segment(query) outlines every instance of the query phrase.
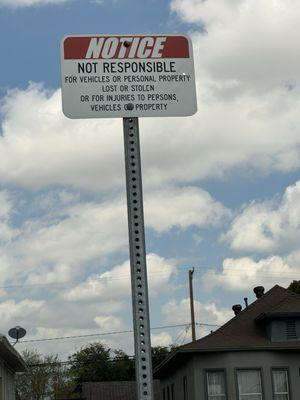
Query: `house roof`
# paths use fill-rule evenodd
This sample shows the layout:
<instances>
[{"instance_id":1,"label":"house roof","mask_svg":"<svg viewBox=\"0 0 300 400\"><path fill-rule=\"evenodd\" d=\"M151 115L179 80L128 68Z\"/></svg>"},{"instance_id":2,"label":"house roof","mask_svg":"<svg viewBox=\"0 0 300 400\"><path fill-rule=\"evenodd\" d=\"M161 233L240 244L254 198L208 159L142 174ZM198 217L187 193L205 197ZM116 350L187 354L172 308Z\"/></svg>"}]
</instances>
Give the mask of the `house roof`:
<instances>
[{"instance_id":1,"label":"house roof","mask_svg":"<svg viewBox=\"0 0 300 400\"><path fill-rule=\"evenodd\" d=\"M286 313L296 313L300 311L300 295L276 285L270 290L234 317L221 327L212 333L201 339L182 346L172 353L155 370L155 377L160 377L165 371L166 365L169 369L172 363L176 363L179 357L187 357L187 354L199 352L217 352L257 350L291 350L300 349L300 341L271 342L265 334L264 325L257 323L258 317L268 314L269 316L280 312L282 315Z\"/></svg>"},{"instance_id":2,"label":"house roof","mask_svg":"<svg viewBox=\"0 0 300 400\"><path fill-rule=\"evenodd\" d=\"M134 381L120 381L116 382L89 382L83 383L82 388L82 394L84 399L89 400L136 400L136 385ZM159 382L158 380L154 380L154 400L158 400L160 397Z\"/></svg>"},{"instance_id":3,"label":"house roof","mask_svg":"<svg viewBox=\"0 0 300 400\"><path fill-rule=\"evenodd\" d=\"M9 342L5 336L0 334L0 358L6 362L14 372L24 372L27 370L27 366L25 362L21 356Z\"/></svg>"}]
</instances>

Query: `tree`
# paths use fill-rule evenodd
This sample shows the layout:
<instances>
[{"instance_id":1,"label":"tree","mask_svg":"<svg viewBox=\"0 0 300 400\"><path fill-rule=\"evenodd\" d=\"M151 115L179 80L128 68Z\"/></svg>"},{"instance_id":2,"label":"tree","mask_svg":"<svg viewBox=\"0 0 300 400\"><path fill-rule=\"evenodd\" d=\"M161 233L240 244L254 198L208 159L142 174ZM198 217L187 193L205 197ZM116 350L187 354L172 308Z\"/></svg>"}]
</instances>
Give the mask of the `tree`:
<instances>
[{"instance_id":1,"label":"tree","mask_svg":"<svg viewBox=\"0 0 300 400\"><path fill-rule=\"evenodd\" d=\"M57 393L59 393L67 384L67 376L65 367L61 365L57 355L43 356L35 350L25 350L21 355L29 367L27 372L19 375L18 374L16 387L17 397L20 400L34 400L55 399Z\"/></svg>"},{"instance_id":2,"label":"tree","mask_svg":"<svg viewBox=\"0 0 300 400\"><path fill-rule=\"evenodd\" d=\"M110 357L110 349L105 348L105 346L100 343L92 343L87 346L82 348L69 357L69 360L71 364L69 371L71 377L77 382L92 382L97 381L108 380L108 368Z\"/></svg>"},{"instance_id":3,"label":"tree","mask_svg":"<svg viewBox=\"0 0 300 400\"><path fill-rule=\"evenodd\" d=\"M152 348L152 363L153 369L159 365L172 351L176 349L176 347L174 346L167 347L161 346L157 346Z\"/></svg>"},{"instance_id":4,"label":"tree","mask_svg":"<svg viewBox=\"0 0 300 400\"><path fill-rule=\"evenodd\" d=\"M288 289L296 293L300 294L300 280L296 281L298 280L293 280L289 286Z\"/></svg>"},{"instance_id":5,"label":"tree","mask_svg":"<svg viewBox=\"0 0 300 400\"><path fill-rule=\"evenodd\" d=\"M112 350L106 347L101 342L95 342L84 347L69 357L69 360L71 365L69 371L71 378L80 386L82 382L113 381L130 381L135 379L135 366L134 359L121 350ZM152 348L152 358L153 368L160 364L175 347L166 347L158 346Z\"/></svg>"},{"instance_id":6,"label":"tree","mask_svg":"<svg viewBox=\"0 0 300 400\"><path fill-rule=\"evenodd\" d=\"M116 381L122 381L126 380L130 381L135 379L135 366L134 359L121 350L114 350L113 359L113 360L110 365L111 376L111 380Z\"/></svg>"},{"instance_id":7,"label":"tree","mask_svg":"<svg viewBox=\"0 0 300 400\"><path fill-rule=\"evenodd\" d=\"M99 342L95 342L83 347L78 351L69 357L69 367L67 368L59 362L58 356L42 356L35 350L27 350L22 353L23 357L29 367L28 372L19 376L17 380L17 400L49 400L56 399L57 394L81 392L81 386L83 382L114 381L131 381L135 379L135 367L134 358L129 356L123 350L112 350ZM163 361L175 347L166 347L158 346L152 348L152 362L154 368Z\"/></svg>"}]
</instances>

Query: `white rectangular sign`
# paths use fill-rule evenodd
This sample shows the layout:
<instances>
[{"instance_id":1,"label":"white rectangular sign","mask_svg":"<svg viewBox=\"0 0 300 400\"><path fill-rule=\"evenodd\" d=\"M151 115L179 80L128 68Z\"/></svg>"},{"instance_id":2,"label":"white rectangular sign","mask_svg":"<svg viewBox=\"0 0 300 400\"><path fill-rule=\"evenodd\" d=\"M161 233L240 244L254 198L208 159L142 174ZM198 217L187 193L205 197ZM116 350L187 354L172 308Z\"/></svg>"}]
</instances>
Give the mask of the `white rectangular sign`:
<instances>
[{"instance_id":1,"label":"white rectangular sign","mask_svg":"<svg viewBox=\"0 0 300 400\"><path fill-rule=\"evenodd\" d=\"M70 118L138 117L188 116L194 114L197 110L193 54L191 42L186 35L89 35L87 36L68 36L63 39L61 47L62 93L63 113Z\"/></svg>"}]
</instances>

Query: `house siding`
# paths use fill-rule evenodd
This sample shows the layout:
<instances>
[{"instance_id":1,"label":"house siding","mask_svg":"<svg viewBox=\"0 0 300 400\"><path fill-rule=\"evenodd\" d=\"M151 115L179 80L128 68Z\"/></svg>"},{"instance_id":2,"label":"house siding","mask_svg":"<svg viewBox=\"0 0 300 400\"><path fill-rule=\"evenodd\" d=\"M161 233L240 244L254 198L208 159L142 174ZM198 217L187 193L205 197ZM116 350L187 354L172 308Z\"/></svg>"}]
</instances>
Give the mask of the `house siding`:
<instances>
[{"instance_id":1,"label":"house siding","mask_svg":"<svg viewBox=\"0 0 300 400\"><path fill-rule=\"evenodd\" d=\"M195 388L194 373L195 369L193 359L188 362L183 364L182 366L177 369L175 373L168 376L164 379L160 381L161 394L160 398L163 400L162 392L165 387L166 390L169 385L171 391L172 384L174 384L174 388L175 400L193 400L195 397ZM187 380L187 399L184 399L183 382L185 376ZM169 399L172 400L174 399Z\"/></svg>"},{"instance_id":2,"label":"house siding","mask_svg":"<svg viewBox=\"0 0 300 400\"><path fill-rule=\"evenodd\" d=\"M300 362L300 351L291 352L261 351L252 351L250 352L231 352L202 354L195 354L190 361L180 368L172 375L161 380L161 388L165 387L174 383L175 385L175 400L183 400L182 380L183 376L187 376L188 380L188 400L207 400L205 375L207 370L212 369L221 369L225 371L226 375L228 400L237 400L238 398L236 379L236 373L237 369L243 369L247 368L251 369L256 368L261 370L263 387L263 400L270 400L273 398L272 385L272 368L288 368L290 381L291 399L296 400L300 399L300 378L299 374Z\"/></svg>"},{"instance_id":3,"label":"house siding","mask_svg":"<svg viewBox=\"0 0 300 400\"><path fill-rule=\"evenodd\" d=\"M2 383L1 385L2 387L2 397L0 397L1 400L15 400L15 376L14 372L11 371L5 363L1 362L0 365L0 375Z\"/></svg>"}]
</instances>

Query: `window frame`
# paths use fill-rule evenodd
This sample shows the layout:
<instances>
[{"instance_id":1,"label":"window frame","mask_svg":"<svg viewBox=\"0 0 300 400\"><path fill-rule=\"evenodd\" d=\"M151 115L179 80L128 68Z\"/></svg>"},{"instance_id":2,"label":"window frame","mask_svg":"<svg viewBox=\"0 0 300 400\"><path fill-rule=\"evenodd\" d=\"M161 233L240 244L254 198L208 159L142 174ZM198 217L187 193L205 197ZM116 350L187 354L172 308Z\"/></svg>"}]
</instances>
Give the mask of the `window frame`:
<instances>
[{"instance_id":1,"label":"window frame","mask_svg":"<svg viewBox=\"0 0 300 400\"><path fill-rule=\"evenodd\" d=\"M228 392L227 377L226 368L211 368L209 369L205 369L204 372L204 378L205 386L204 384L205 392L205 399L208 400L209 400L208 388L208 384L207 375L209 372L222 372L224 375L225 392L225 396L224 400L228 400Z\"/></svg>"},{"instance_id":2,"label":"window frame","mask_svg":"<svg viewBox=\"0 0 300 400\"><path fill-rule=\"evenodd\" d=\"M280 393L275 393L275 384L273 371L285 371L287 376L288 390L288 400L292 400L293 399L292 390L290 382L290 371L289 367L284 366L282 367L271 367L271 372L272 390L272 399L275 400L275 395ZM286 393L281 393L284 394Z\"/></svg>"},{"instance_id":3,"label":"window frame","mask_svg":"<svg viewBox=\"0 0 300 400\"><path fill-rule=\"evenodd\" d=\"M261 400L264 400L265 398L264 383L264 378L263 371L262 367L238 367L236 368L235 369L235 380L236 388L237 400L243 400L243 396L242 398L241 396L247 395L247 394L242 394L242 395L239 393L238 376L238 372L241 371L259 371L260 375L261 385ZM249 396L250 395L251 397L251 394L249 394L248 395ZM260 393L256 394L259 395L259 394Z\"/></svg>"}]
</instances>

